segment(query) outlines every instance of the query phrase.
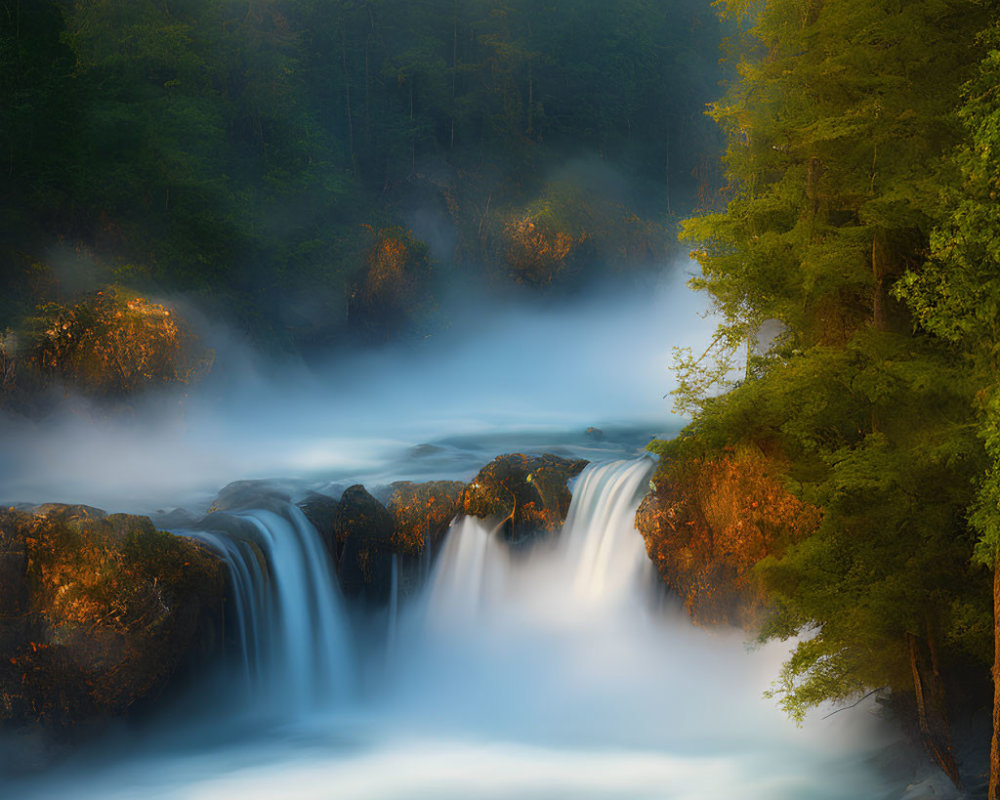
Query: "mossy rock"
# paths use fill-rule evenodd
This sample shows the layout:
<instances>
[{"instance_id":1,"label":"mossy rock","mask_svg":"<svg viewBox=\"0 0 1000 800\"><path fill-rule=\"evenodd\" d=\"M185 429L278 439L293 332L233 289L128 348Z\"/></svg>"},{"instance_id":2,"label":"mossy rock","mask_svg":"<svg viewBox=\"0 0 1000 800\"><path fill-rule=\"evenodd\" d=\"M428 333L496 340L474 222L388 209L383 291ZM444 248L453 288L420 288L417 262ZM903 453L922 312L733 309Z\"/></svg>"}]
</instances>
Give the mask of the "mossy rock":
<instances>
[{"instance_id":1,"label":"mossy rock","mask_svg":"<svg viewBox=\"0 0 1000 800\"><path fill-rule=\"evenodd\" d=\"M349 598L358 598L378 604L387 601L390 592L393 521L385 506L370 494L361 484L348 487L335 507L329 510L330 528L320 531L336 565L342 593ZM313 509L314 516L318 508L315 503Z\"/></svg>"},{"instance_id":2,"label":"mossy rock","mask_svg":"<svg viewBox=\"0 0 1000 800\"><path fill-rule=\"evenodd\" d=\"M407 557L419 557L427 546L435 550L445 535L452 520L461 512L461 504L466 485L459 481L434 481L425 483L397 482L391 485L387 508L393 519L393 547L395 552Z\"/></svg>"},{"instance_id":3,"label":"mossy rock","mask_svg":"<svg viewBox=\"0 0 1000 800\"><path fill-rule=\"evenodd\" d=\"M220 490L209 509L209 513L220 511L234 511L259 508L280 509L291 500L291 494L283 487L272 481L262 480L240 480L228 484Z\"/></svg>"},{"instance_id":4,"label":"mossy rock","mask_svg":"<svg viewBox=\"0 0 1000 800\"><path fill-rule=\"evenodd\" d=\"M568 482L582 472L588 462L581 459L568 459L550 454L531 456L520 454L507 454L498 457L480 471L463 493L461 509L467 515L498 520L505 539L512 543L524 542L538 535L558 530L566 518L571 500Z\"/></svg>"},{"instance_id":5,"label":"mossy rock","mask_svg":"<svg viewBox=\"0 0 1000 800\"><path fill-rule=\"evenodd\" d=\"M769 456L754 446L728 448L708 458L661 458L660 466L636 514L636 527L643 536L648 554L663 581L681 597L693 621L702 625L736 625L755 630L766 616L768 599L754 575L754 566L770 554L777 553L814 530L821 519L821 510L790 495L782 479L784 466L779 456Z\"/></svg>"},{"instance_id":6,"label":"mossy rock","mask_svg":"<svg viewBox=\"0 0 1000 800\"><path fill-rule=\"evenodd\" d=\"M148 518L121 514L108 515L91 507L48 504L29 512L10 510L0 512L0 575L4 589L0 607L0 720L9 724L39 723L62 727L121 714L162 691L176 671L200 648L217 646L227 582L222 562L199 543L156 530Z\"/></svg>"},{"instance_id":7,"label":"mossy rock","mask_svg":"<svg viewBox=\"0 0 1000 800\"><path fill-rule=\"evenodd\" d=\"M334 527L339 500L330 496L316 492L309 492L305 498L297 504L299 508L318 532L330 551L332 557L336 556L336 548L330 546L334 539Z\"/></svg>"}]
</instances>

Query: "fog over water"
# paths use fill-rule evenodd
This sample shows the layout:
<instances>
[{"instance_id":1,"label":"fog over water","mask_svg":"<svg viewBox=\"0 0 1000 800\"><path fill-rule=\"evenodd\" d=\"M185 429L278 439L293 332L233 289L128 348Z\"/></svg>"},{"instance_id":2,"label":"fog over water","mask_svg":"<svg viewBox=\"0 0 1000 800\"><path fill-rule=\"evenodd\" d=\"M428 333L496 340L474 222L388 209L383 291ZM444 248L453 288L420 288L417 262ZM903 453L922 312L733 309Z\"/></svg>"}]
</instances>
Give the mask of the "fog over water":
<instances>
[{"instance_id":1,"label":"fog over water","mask_svg":"<svg viewBox=\"0 0 1000 800\"><path fill-rule=\"evenodd\" d=\"M568 524L554 543L514 558L479 521L457 521L425 587L368 616L344 607L323 617L339 628L320 649L351 674L320 703L305 685L284 680L319 648L311 631L270 622L267 609L256 612L259 663L284 665L241 701L232 696L242 673L238 662L198 677L192 694L174 698L164 713L101 739L53 769L9 783L19 798L214 800L269 798L376 800L536 799L541 800L848 800L902 797L902 790L884 781L872 760L889 738L867 707L795 727L762 693L776 676L788 646L747 647L745 632L695 630L682 610L654 592L655 579L633 519L653 465L641 452L652 434L671 435L683 422L668 415L672 346L706 347L715 325L684 285L690 265L682 264L659 282L594 293L558 307L479 300L444 333L420 344L340 357L326 365L266 364L215 334L219 368L185 398L158 398L125 420L78 412L37 424L5 422L0 485L8 502L84 502L111 510L142 512L181 506L203 512L220 487L236 479L273 478L297 488L333 489L360 480L370 487L398 479L469 478L499 452L544 451L587 457L593 464L576 482ZM273 619L316 613L317 602L340 604L338 589L313 568L273 579L295 591ZM266 535L273 565L296 561L288 546L312 531L291 506L284 514L247 512ZM302 543L303 552L317 552L318 539Z\"/></svg>"},{"instance_id":2,"label":"fog over water","mask_svg":"<svg viewBox=\"0 0 1000 800\"><path fill-rule=\"evenodd\" d=\"M703 314L703 301L683 286L694 266L682 261L659 278L634 282L622 289L611 285L557 304L527 304L479 292L449 303L450 327L421 342L345 353L325 363L272 363L253 355L227 331L211 330L205 338L216 350L216 366L206 382L190 388L186 397L157 396L138 406L133 414L108 416L76 410L38 423L3 421L0 478L4 502L83 502L116 510L140 511L181 504L190 494L211 493L232 480L289 476L337 480L393 471L412 447L450 437L468 437L457 448L483 447L486 461L522 441L536 448L565 436L578 441L588 426L641 428L643 438L677 429L681 423L670 415L671 347L705 347L715 324ZM438 461L432 470L445 477L470 477L478 465L455 454L452 465ZM491 440L501 449L488 452Z\"/></svg>"},{"instance_id":3,"label":"fog over water","mask_svg":"<svg viewBox=\"0 0 1000 800\"><path fill-rule=\"evenodd\" d=\"M781 645L748 651L742 632L695 630L681 609L652 602L650 565L631 522L653 465L651 459L630 459L590 467L578 480L568 521L560 536L523 557L511 556L482 521L456 522L425 588L391 613L361 616L334 636L349 661L342 685L356 687L333 699L319 681L263 683L238 707L225 700L240 683L241 669L234 663L220 683L210 679L174 712L83 751L55 770L11 784L22 800L71 795L81 800L269 798L379 800L443 800L529 798L537 800L851 800L894 796L871 759L886 739L877 720L866 714L811 721L798 730L761 696L786 652ZM277 677L310 655L310 632L285 630L258 642L298 657L276 660ZM292 519L284 528L272 514L273 546L282 549L295 535Z\"/></svg>"}]
</instances>

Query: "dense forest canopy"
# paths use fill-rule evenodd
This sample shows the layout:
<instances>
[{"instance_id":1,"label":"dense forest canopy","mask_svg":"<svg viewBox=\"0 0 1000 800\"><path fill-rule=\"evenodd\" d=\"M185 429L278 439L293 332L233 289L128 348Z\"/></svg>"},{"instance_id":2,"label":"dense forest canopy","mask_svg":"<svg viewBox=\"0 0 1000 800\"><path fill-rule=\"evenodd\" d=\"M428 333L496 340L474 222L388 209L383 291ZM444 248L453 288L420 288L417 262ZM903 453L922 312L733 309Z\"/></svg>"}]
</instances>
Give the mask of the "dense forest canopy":
<instances>
[{"instance_id":1,"label":"dense forest canopy","mask_svg":"<svg viewBox=\"0 0 1000 800\"><path fill-rule=\"evenodd\" d=\"M963 703L984 702L995 636L987 566L996 565L998 520L997 325L1000 224L996 201L1000 77L996 4L978 0L800 2L789 0L750 2L722 2L722 11L741 26L739 77L711 111L727 133L726 178L733 195L724 211L693 218L684 229L703 271L694 284L708 291L725 319L713 346L717 359L681 352L679 402L697 414L682 438L664 446L663 482L756 452L782 479L789 493L819 510L819 524L805 534L788 523L754 571L776 610L764 635L804 634L774 690L795 717L823 701L851 701L875 689L909 711L930 755L958 782L948 723ZM997 795L998 755L995 743L990 798Z\"/></svg>"},{"instance_id":2,"label":"dense forest canopy","mask_svg":"<svg viewBox=\"0 0 1000 800\"><path fill-rule=\"evenodd\" d=\"M693 284L709 294L723 320L709 353L678 353L678 403L694 420L676 441L654 445L663 457L653 487L733 568L744 594L767 607L764 637L802 637L775 685L774 696L797 719L824 701L851 702L872 692L914 725L932 758L958 782L950 730L956 711L982 705L1000 644L1000 204L1000 16L993 0L545 0L0 0L0 406L35 414L43 391L62 382L100 397L127 397L149 385L189 380L211 368L212 355L166 300L183 295L263 346L308 352L344 342L379 343L443 327L442 301L450 287L486 283L558 296L596 276L623 280L675 253L678 224L702 271ZM989 794L1000 795L1000 739L995 739ZM699 493L712 496L712 515L698 512Z\"/></svg>"},{"instance_id":3,"label":"dense forest canopy","mask_svg":"<svg viewBox=\"0 0 1000 800\"><path fill-rule=\"evenodd\" d=\"M437 299L449 282L472 279L533 286L572 285L595 271L633 269L665 259L675 221L711 195L718 138L703 108L718 93L720 23L705 0L529 2L525 0L85 0L0 1L0 149L3 153L0 328L18 329L39 304L79 300L79 293L114 284L145 293L186 292L266 344L308 349L352 337L374 342L433 325Z\"/></svg>"}]
</instances>

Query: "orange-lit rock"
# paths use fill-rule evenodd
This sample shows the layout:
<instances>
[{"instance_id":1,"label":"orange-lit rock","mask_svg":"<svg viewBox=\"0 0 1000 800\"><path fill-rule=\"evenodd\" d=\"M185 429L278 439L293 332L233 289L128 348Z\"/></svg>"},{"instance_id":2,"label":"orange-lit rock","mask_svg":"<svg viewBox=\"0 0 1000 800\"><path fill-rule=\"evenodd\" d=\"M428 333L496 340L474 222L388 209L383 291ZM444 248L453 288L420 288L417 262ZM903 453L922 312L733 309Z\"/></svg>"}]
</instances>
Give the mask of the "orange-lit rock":
<instances>
[{"instance_id":1,"label":"orange-lit rock","mask_svg":"<svg viewBox=\"0 0 1000 800\"><path fill-rule=\"evenodd\" d=\"M435 481L423 483L399 482L391 484L391 493L386 506L393 519L393 535L394 551L408 557L416 557L422 554L425 547L435 548L444 536L452 520L460 511L465 484L458 481Z\"/></svg>"},{"instance_id":2,"label":"orange-lit rock","mask_svg":"<svg viewBox=\"0 0 1000 800\"><path fill-rule=\"evenodd\" d=\"M647 551L663 580L681 596L693 620L701 624L732 624L752 628L760 622L767 600L751 572L756 562L816 528L822 512L792 496L783 485L781 459L768 457L755 447L746 447L711 458L663 464L638 510L636 523L645 540Z\"/></svg>"},{"instance_id":3,"label":"orange-lit rock","mask_svg":"<svg viewBox=\"0 0 1000 800\"><path fill-rule=\"evenodd\" d=\"M86 506L43 505L32 512L0 511L0 646L0 720L10 724L38 722L59 727L119 714L161 691L179 667L199 653L221 646L221 623L226 585L224 568L217 558L195 542L155 530L148 518L105 513Z\"/></svg>"},{"instance_id":4,"label":"orange-lit rock","mask_svg":"<svg viewBox=\"0 0 1000 800\"><path fill-rule=\"evenodd\" d=\"M520 454L509 454L497 457L479 472L463 493L461 509L464 514L484 518L492 518L502 523L502 530L506 539L511 542L523 541L540 532L551 532L560 527L565 519L571 499L568 481L580 474L588 462L578 459L566 459L550 454L531 456Z\"/></svg>"}]
</instances>

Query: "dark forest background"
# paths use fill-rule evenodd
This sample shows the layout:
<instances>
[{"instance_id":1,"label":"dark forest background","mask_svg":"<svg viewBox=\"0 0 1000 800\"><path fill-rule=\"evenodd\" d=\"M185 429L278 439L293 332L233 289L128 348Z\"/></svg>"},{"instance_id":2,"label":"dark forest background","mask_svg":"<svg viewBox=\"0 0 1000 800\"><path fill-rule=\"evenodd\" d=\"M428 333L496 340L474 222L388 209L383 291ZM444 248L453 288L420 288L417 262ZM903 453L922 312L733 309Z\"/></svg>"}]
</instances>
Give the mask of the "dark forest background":
<instances>
[{"instance_id":1,"label":"dark forest background","mask_svg":"<svg viewBox=\"0 0 1000 800\"><path fill-rule=\"evenodd\" d=\"M295 355L428 336L448 325L448 293L474 285L558 302L596 281L629 282L691 248L722 324L708 353L677 352L678 405L694 419L679 438L653 446L662 457L645 509L647 546L663 577L703 622L748 622L769 637L801 637L773 691L794 718L827 701L849 705L871 694L907 725L943 771L978 794L1000 798L1000 680L990 687L990 665L1000 663L1000 84L1000 20L994 0L541 0L0 0L0 405L37 415L55 386L121 400L150 385L193 380L212 365L176 300L238 330L259 348ZM984 755L984 714L995 689L991 770L961 758L961 743Z\"/></svg>"},{"instance_id":2,"label":"dark forest background","mask_svg":"<svg viewBox=\"0 0 1000 800\"><path fill-rule=\"evenodd\" d=\"M576 287L596 273L620 274L660 263L676 248L675 223L718 190L716 161L724 139L703 111L718 93L720 22L705 0L532 2L519 0L3 0L0 7L0 330L29 332L40 307L78 303L83 293L116 292L115 309L142 296L184 295L263 346L307 350L345 341L377 342L441 326L439 297L455 283L514 284L558 293ZM41 327L66 316L50 306Z\"/></svg>"}]
</instances>

